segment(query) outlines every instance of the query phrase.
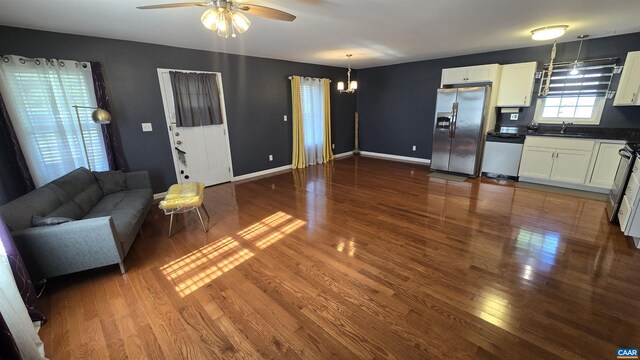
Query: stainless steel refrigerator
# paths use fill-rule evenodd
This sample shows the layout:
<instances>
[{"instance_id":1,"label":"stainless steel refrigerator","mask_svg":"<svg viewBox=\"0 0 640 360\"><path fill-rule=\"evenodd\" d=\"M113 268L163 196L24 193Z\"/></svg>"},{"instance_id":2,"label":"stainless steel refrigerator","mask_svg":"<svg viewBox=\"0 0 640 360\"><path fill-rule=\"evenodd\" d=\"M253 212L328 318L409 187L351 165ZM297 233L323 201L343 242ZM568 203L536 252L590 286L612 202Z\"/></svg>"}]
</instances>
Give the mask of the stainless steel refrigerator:
<instances>
[{"instance_id":1,"label":"stainless steel refrigerator","mask_svg":"<svg viewBox=\"0 0 640 360\"><path fill-rule=\"evenodd\" d=\"M484 129L485 110L491 89L490 85L479 87L455 88L438 89L437 96L432 152L431 169L468 175L473 177L478 176Z\"/></svg>"}]
</instances>

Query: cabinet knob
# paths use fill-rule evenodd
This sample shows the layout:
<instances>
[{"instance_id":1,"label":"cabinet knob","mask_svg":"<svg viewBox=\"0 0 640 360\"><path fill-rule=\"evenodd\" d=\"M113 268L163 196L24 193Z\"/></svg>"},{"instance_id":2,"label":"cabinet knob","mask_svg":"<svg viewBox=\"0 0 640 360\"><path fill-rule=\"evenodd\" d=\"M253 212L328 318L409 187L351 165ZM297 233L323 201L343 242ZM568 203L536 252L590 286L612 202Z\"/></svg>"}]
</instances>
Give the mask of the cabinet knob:
<instances>
[{"instance_id":1,"label":"cabinet knob","mask_svg":"<svg viewBox=\"0 0 640 360\"><path fill-rule=\"evenodd\" d=\"M632 96L631 101L633 104L636 100L636 97L637 93L633 93Z\"/></svg>"},{"instance_id":2,"label":"cabinet knob","mask_svg":"<svg viewBox=\"0 0 640 360\"><path fill-rule=\"evenodd\" d=\"M525 96L524 99L523 104L526 104L527 102L527 100L528 96Z\"/></svg>"}]
</instances>

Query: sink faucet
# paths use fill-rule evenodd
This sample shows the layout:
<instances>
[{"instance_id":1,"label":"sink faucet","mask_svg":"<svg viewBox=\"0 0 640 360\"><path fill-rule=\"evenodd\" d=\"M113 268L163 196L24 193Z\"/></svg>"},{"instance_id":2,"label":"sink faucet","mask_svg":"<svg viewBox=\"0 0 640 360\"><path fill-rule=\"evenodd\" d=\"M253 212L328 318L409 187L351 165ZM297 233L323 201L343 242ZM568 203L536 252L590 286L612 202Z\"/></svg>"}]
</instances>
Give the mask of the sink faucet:
<instances>
[{"instance_id":1,"label":"sink faucet","mask_svg":"<svg viewBox=\"0 0 640 360\"><path fill-rule=\"evenodd\" d=\"M567 123L563 121L562 124L562 128L560 132L561 134L565 134L567 128L571 125L573 125L573 123L571 122Z\"/></svg>"}]
</instances>

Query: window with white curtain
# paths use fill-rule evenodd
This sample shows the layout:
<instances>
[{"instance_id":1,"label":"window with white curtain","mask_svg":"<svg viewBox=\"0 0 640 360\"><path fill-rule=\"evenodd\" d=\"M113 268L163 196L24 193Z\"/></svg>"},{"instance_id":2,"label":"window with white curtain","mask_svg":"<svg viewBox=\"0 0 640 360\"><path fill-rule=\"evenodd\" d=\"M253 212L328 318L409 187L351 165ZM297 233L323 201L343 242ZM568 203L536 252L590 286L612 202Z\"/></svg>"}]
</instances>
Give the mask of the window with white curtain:
<instances>
[{"instance_id":1,"label":"window with white curtain","mask_svg":"<svg viewBox=\"0 0 640 360\"><path fill-rule=\"evenodd\" d=\"M64 60L29 59L14 56L4 56L0 65L0 88L14 128L35 184L39 187L79 167L88 167L87 158L89 159L91 169L95 171L104 171L109 170L101 126L91 120L92 109L79 109L82 127L78 123L73 105L92 107L96 106L90 63ZM86 144L86 155L83 143L82 134Z\"/></svg>"},{"instance_id":2,"label":"window with white curtain","mask_svg":"<svg viewBox=\"0 0 640 360\"><path fill-rule=\"evenodd\" d=\"M300 90L302 110L302 116L304 137L305 149L305 155L308 165L313 165L319 163L323 163L324 123L324 100L324 82L329 80L314 78L302 78Z\"/></svg>"}]
</instances>

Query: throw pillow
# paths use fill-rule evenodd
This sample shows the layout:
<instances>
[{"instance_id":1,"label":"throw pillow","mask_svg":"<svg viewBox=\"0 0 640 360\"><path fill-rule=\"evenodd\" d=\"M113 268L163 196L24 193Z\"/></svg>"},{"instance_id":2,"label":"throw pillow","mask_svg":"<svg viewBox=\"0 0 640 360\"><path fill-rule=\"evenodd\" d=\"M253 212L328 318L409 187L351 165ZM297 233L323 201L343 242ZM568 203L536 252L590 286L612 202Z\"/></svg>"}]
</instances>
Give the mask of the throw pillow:
<instances>
[{"instance_id":1,"label":"throw pillow","mask_svg":"<svg viewBox=\"0 0 640 360\"><path fill-rule=\"evenodd\" d=\"M125 174L119 170L117 171L93 172L94 177L97 179L98 183L104 194L104 195L108 195L114 193L127 189L127 186Z\"/></svg>"},{"instance_id":2,"label":"throw pillow","mask_svg":"<svg viewBox=\"0 0 640 360\"><path fill-rule=\"evenodd\" d=\"M36 227L45 226L56 225L72 221L74 221L74 219L63 217L43 217L35 215L33 215L32 218L32 226Z\"/></svg>"}]
</instances>

